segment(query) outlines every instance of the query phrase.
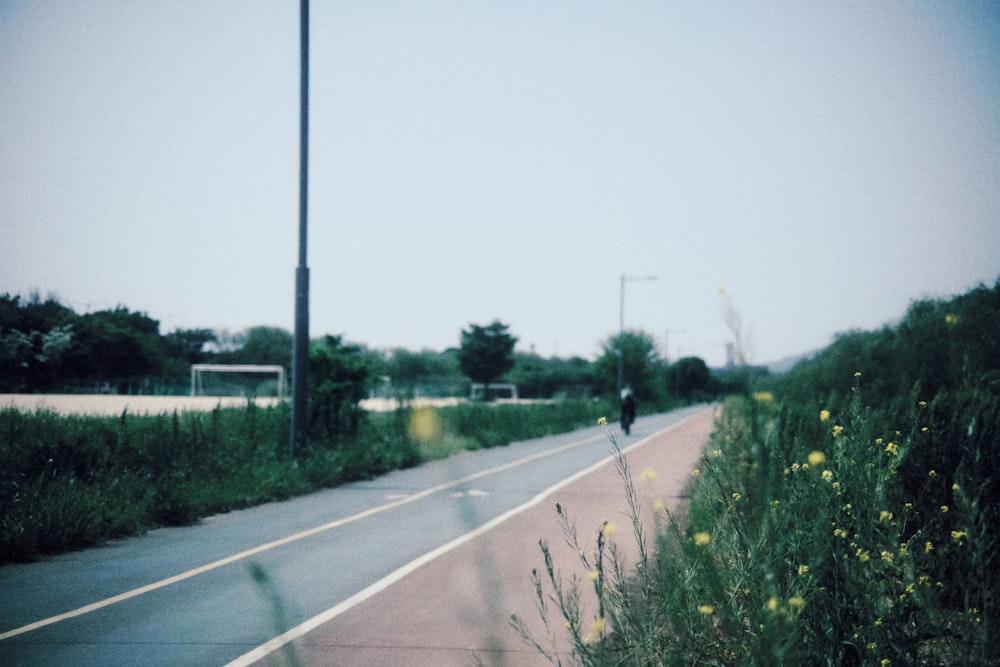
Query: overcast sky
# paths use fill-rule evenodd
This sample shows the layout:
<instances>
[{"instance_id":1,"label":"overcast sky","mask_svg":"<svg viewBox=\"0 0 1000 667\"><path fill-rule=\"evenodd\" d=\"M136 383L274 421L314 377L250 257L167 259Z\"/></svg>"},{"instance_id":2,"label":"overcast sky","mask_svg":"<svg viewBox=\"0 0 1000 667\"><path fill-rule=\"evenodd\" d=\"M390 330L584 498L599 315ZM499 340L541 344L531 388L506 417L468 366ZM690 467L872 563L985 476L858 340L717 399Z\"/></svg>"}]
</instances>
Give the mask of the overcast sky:
<instances>
[{"instance_id":1,"label":"overcast sky","mask_svg":"<svg viewBox=\"0 0 1000 667\"><path fill-rule=\"evenodd\" d=\"M671 357L696 355L721 365L727 339L720 285L750 331L750 360L761 363L825 346L841 330L876 328L901 317L912 299L955 295L1000 276L1000 4L989 2L615 2L399 0L312 3L309 234L312 336L333 332L374 348L444 349L457 344L461 328L501 319L520 340L518 348L545 355L596 357L601 341L618 332L621 275L658 279L625 283L625 326L651 332ZM292 330L298 239L299 18L297 1L0 0L0 292L52 294L81 313L123 305L160 320L162 330L276 325Z\"/></svg>"}]
</instances>

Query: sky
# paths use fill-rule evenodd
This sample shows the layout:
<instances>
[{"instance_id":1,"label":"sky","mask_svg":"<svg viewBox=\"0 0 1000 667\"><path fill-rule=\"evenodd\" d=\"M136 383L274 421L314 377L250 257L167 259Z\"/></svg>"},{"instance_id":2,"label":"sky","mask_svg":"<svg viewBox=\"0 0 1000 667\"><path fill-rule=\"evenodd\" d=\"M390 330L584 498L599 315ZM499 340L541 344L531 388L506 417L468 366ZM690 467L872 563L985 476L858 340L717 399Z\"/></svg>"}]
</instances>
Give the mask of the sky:
<instances>
[{"instance_id":1,"label":"sky","mask_svg":"<svg viewBox=\"0 0 1000 667\"><path fill-rule=\"evenodd\" d=\"M898 320L913 300L954 296L1000 277L1000 4L987 2L687 2L333 0L312 2L310 28L308 253L311 335L336 334L373 348L444 349L458 345L461 329L500 319L519 340L517 349L547 356L596 358L621 325L650 333L668 359L696 355L719 366L733 337L725 312L738 313L748 360L759 364L823 348L841 331L878 328ZM0 0L0 293L52 295L81 313L124 305L159 320L162 334L180 328L244 329L258 324L293 329L299 222L299 11L294 0Z\"/></svg>"}]
</instances>

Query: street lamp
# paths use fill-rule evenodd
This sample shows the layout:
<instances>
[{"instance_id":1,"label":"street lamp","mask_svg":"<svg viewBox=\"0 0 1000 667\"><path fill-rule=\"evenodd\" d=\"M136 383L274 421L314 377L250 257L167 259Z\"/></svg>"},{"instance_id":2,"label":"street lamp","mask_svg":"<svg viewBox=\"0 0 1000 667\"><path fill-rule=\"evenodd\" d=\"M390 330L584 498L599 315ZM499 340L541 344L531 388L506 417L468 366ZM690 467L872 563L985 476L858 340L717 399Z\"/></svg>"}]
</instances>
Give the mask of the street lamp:
<instances>
[{"instance_id":1,"label":"street lamp","mask_svg":"<svg viewBox=\"0 0 1000 667\"><path fill-rule=\"evenodd\" d=\"M299 230L298 263L295 275L295 326L292 361L292 393L290 447L292 456L296 456L304 451L308 433L308 359L309 337L309 270L307 262L307 206L308 146L308 93L309 71L309 0L300 0L300 147Z\"/></svg>"},{"instance_id":2,"label":"street lamp","mask_svg":"<svg viewBox=\"0 0 1000 667\"><path fill-rule=\"evenodd\" d=\"M624 385L624 307L625 285L627 281L657 281L656 276L647 276L633 277L622 274L620 286L620 331L618 341L618 381L617 383L619 395Z\"/></svg>"}]
</instances>

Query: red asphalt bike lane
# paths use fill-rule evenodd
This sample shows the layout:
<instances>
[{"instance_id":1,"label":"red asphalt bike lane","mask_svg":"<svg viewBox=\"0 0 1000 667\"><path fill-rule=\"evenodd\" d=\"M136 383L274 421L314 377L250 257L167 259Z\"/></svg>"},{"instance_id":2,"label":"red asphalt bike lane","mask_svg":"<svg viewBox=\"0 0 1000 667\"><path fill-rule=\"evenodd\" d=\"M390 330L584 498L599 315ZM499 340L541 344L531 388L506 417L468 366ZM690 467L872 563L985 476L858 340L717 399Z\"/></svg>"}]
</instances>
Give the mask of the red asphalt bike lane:
<instances>
[{"instance_id":1,"label":"red asphalt bike lane","mask_svg":"<svg viewBox=\"0 0 1000 667\"><path fill-rule=\"evenodd\" d=\"M541 574L546 595L551 592L538 540L547 541L556 571L567 584L574 574L579 578L585 628L597 613L592 584L578 554L566 544L554 505L559 502L576 527L582 548L589 554L596 548L597 534L605 520L615 525L612 539L632 564L636 550L623 484L612 458L484 532L433 558L392 584L253 663L258 666L297 664L309 666L381 666L436 667L480 664L526 667L551 664L521 639L508 621L513 613L526 623L542 646L552 647L540 618L531 573L534 568ZM635 444L610 426L624 449L641 505L648 550L655 532L653 506L658 500L666 503L675 516L685 508L684 492L704 451L714 424L714 409L708 408ZM548 619L562 653L568 648L564 620L550 601Z\"/></svg>"}]
</instances>

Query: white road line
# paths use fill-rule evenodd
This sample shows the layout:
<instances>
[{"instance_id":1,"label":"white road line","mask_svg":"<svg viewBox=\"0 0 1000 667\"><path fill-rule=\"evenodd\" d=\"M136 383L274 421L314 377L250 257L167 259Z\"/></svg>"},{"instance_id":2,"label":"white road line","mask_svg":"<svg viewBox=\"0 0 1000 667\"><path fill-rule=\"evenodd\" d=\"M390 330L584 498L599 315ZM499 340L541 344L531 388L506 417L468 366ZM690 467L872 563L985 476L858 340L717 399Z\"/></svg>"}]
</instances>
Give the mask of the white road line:
<instances>
[{"instance_id":1,"label":"white road line","mask_svg":"<svg viewBox=\"0 0 1000 667\"><path fill-rule=\"evenodd\" d=\"M448 482L376 507L269 542L178 574L84 606L7 631L0 633L1 641L113 605L191 578L272 549L331 530L376 514L408 504L447 489L581 446L606 436L602 434L528 456L500 466L472 474L461 479Z\"/></svg>"},{"instance_id":2,"label":"white road line","mask_svg":"<svg viewBox=\"0 0 1000 667\"><path fill-rule=\"evenodd\" d=\"M544 490L525 503L502 514L473 530L464 534L408 563L361 591L256 648L228 663L223 667L248 667L281 647L326 623L382 591L424 565L485 533L507 520L528 509L537 505L558 490L610 463L613 459L608 457ZM656 437L679 426L694 417L696 412L622 450L626 453L647 443Z\"/></svg>"}]
</instances>

